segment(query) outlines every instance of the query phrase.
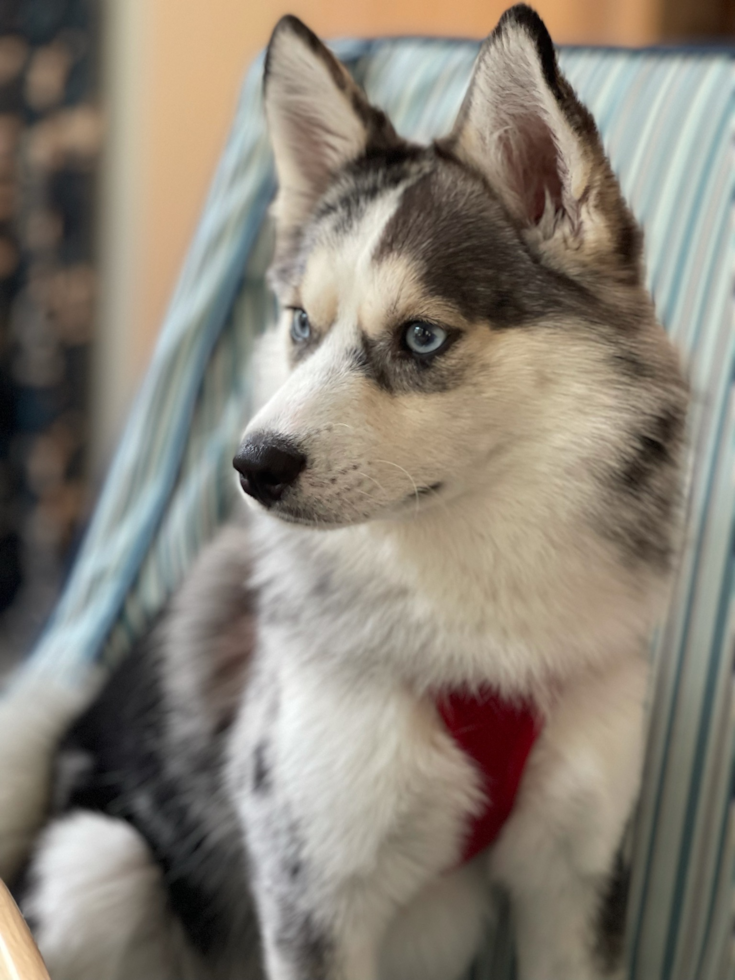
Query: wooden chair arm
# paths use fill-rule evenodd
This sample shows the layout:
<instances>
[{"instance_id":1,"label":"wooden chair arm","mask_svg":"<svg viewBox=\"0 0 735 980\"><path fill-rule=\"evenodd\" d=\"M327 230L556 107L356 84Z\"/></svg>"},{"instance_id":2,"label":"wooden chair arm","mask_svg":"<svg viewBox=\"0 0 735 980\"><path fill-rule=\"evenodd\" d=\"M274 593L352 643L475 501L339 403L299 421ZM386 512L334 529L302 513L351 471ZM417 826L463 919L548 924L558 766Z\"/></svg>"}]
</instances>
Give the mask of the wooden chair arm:
<instances>
[{"instance_id":1,"label":"wooden chair arm","mask_svg":"<svg viewBox=\"0 0 735 980\"><path fill-rule=\"evenodd\" d=\"M0 880L0 980L49 980L49 976L32 936L16 904L4 884Z\"/></svg>"}]
</instances>

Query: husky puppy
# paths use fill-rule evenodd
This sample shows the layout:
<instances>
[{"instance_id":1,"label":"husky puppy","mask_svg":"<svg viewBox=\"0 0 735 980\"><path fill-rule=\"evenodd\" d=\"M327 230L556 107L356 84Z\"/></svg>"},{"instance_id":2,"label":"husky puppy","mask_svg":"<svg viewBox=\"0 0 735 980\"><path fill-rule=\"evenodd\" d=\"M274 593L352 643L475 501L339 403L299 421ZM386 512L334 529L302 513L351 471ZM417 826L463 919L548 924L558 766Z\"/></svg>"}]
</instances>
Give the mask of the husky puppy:
<instances>
[{"instance_id":1,"label":"husky puppy","mask_svg":"<svg viewBox=\"0 0 735 980\"><path fill-rule=\"evenodd\" d=\"M483 45L452 133L426 147L404 141L319 40L294 16L275 27L265 65L265 105L279 180L272 282L283 312L260 352L269 388L234 458L250 513L208 548L170 608L68 737L58 759L54 812L29 859L23 900L54 980L165 980L266 977L270 980L456 980L476 956L498 885L511 898L520 980L592 980L622 976L620 941L611 931L611 908L622 896L621 842L636 802L643 764L648 633L661 610L675 546L686 391L676 355L657 321L643 282L641 234L622 196L591 117L561 73L546 28L531 8L510 9Z\"/></svg>"}]
</instances>

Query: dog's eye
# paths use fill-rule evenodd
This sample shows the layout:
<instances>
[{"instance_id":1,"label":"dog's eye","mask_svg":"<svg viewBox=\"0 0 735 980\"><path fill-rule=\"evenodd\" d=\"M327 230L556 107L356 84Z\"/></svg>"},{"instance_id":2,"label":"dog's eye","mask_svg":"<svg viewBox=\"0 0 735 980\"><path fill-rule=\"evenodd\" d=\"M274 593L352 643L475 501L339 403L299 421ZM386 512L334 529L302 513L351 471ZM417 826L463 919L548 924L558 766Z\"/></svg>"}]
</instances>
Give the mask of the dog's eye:
<instances>
[{"instance_id":1,"label":"dog's eye","mask_svg":"<svg viewBox=\"0 0 735 980\"><path fill-rule=\"evenodd\" d=\"M449 337L447 331L437 325L420 321L416 321L409 324L404 330L404 342L407 348L412 352L419 355L436 353L443 347Z\"/></svg>"},{"instance_id":2,"label":"dog's eye","mask_svg":"<svg viewBox=\"0 0 735 980\"><path fill-rule=\"evenodd\" d=\"M294 342L298 343L302 343L309 339L311 334L311 327L307 313L302 309L296 309L292 310L291 336Z\"/></svg>"}]
</instances>

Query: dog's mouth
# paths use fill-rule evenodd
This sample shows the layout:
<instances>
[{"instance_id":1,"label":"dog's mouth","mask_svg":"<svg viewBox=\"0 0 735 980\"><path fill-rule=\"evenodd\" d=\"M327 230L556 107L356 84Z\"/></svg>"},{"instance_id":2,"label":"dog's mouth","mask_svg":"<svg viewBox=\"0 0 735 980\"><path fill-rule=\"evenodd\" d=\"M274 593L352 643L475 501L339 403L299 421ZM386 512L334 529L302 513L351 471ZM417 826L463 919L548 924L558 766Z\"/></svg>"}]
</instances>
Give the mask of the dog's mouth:
<instances>
[{"instance_id":1,"label":"dog's mouth","mask_svg":"<svg viewBox=\"0 0 735 980\"><path fill-rule=\"evenodd\" d=\"M437 481L429 485L418 486L403 497L398 506L398 512L403 516L409 508L413 508L415 513L420 507L423 511L425 502L434 498L440 494L444 486L444 481Z\"/></svg>"},{"instance_id":2,"label":"dog's mouth","mask_svg":"<svg viewBox=\"0 0 735 980\"><path fill-rule=\"evenodd\" d=\"M409 494L407 499L426 496L439 493L443 487L443 481L438 481L430 485L418 487L414 494Z\"/></svg>"},{"instance_id":3,"label":"dog's mouth","mask_svg":"<svg viewBox=\"0 0 735 980\"><path fill-rule=\"evenodd\" d=\"M390 459L372 459L339 452L336 448L330 454L320 454L309 448L309 441L269 431L252 433L244 438L233 460L233 465L239 475L241 490L248 498L270 514L288 523L317 528L336 528L361 524L376 520L409 520L429 506L445 487L444 480L432 480L430 474L411 473L403 464Z\"/></svg>"},{"instance_id":4,"label":"dog's mouth","mask_svg":"<svg viewBox=\"0 0 735 980\"><path fill-rule=\"evenodd\" d=\"M376 508L361 506L359 502L342 500L342 506L336 501L327 497L315 496L311 499L294 489L286 493L276 502L265 508L270 515L289 524L325 530L354 526L376 520L396 518L410 519L441 493L445 481L437 481L430 484L417 486L397 501L383 504Z\"/></svg>"}]
</instances>

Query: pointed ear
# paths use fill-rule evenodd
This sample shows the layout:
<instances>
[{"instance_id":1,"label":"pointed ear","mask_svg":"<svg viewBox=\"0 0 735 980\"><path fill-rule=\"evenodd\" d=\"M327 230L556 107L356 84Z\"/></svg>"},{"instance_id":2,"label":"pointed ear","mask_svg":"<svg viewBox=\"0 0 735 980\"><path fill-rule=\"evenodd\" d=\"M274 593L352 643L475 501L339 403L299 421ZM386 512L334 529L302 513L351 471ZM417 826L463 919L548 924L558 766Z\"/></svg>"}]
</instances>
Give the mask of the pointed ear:
<instances>
[{"instance_id":1,"label":"pointed ear","mask_svg":"<svg viewBox=\"0 0 735 980\"><path fill-rule=\"evenodd\" d=\"M335 172L367 151L369 146L389 146L400 141L385 114L370 105L366 97L345 68L304 24L294 16L286 15L276 25L267 50L264 77L264 101L279 185L275 211L280 234L297 228L309 214Z\"/></svg>"},{"instance_id":2,"label":"pointed ear","mask_svg":"<svg viewBox=\"0 0 735 980\"><path fill-rule=\"evenodd\" d=\"M531 8L521 3L505 12L494 32L485 40L477 59L471 83L448 143L457 156L482 174L520 225L527 240L551 264L569 273L603 272L634 283L640 278L641 234L625 203L604 151L593 119L558 68L555 49L543 22Z\"/></svg>"}]
</instances>

